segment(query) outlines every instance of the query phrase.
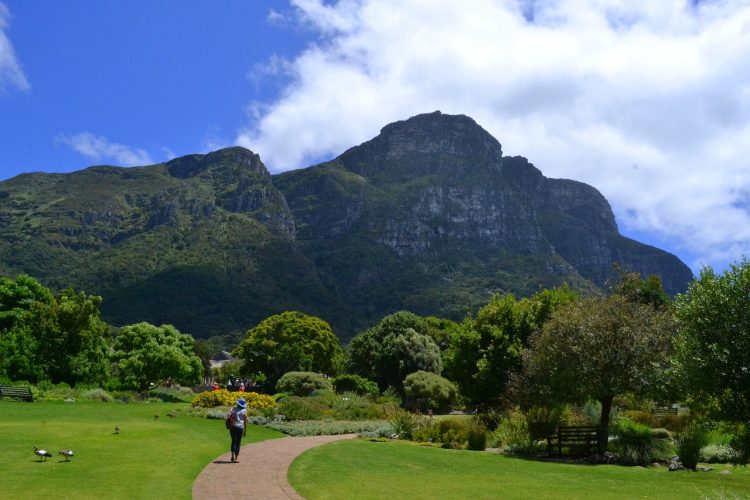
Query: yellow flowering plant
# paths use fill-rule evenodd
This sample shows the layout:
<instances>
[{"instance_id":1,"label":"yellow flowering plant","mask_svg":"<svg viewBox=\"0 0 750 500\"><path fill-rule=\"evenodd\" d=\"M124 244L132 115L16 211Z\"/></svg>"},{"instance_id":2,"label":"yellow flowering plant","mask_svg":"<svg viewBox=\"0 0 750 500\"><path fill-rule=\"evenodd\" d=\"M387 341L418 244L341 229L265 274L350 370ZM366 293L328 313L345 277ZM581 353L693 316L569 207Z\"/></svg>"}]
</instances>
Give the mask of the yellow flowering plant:
<instances>
[{"instance_id":1,"label":"yellow flowering plant","mask_svg":"<svg viewBox=\"0 0 750 500\"><path fill-rule=\"evenodd\" d=\"M211 391L206 391L196 395L192 402L193 406L205 408L210 408L220 406L234 406L237 400L241 398L245 399L247 409L267 410L275 408L275 402L271 396L255 393L257 392L231 392L225 389Z\"/></svg>"}]
</instances>

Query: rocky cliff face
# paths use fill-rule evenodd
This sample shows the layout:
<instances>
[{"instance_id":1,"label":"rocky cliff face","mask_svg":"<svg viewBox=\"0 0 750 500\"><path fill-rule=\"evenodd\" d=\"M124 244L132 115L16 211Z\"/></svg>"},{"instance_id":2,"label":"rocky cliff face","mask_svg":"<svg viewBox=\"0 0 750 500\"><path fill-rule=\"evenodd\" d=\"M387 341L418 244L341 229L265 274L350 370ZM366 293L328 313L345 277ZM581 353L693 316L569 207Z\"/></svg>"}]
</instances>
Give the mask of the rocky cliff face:
<instances>
[{"instance_id":1,"label":"rocky cliff face","mask_svg":"<svg viewBox=\"0 0 750 500\"><path fill-rule=\"evenodd\" d=\"M468 117L444 115L438 112L387 125L378 136L324 164L271 177L257 155L242 148L228 148L205 155L190 155L162 164L138 168L94 167L70 174L28 174L0 183L0 273L29 273L53 288L71 286L104 296L103 312L107 320L120 325L144 320L172 324L199 337L251 327L270 314L295 308L325 318L344 340L400 308L459 320L500 291L524 296L565 282L578 289L595 289L611 277L613 264L644 273L660 275L668 292L683 291L693 275L675 256L620 236L609 204L595 188L571 180L549 179L522 157L503 157L500 143Z\"/></svg>"},{"instance_id":2,"label":"rocky cliff face","mask_svg":"<svg viewBox=\"0 0 750 500\"><path fill-rule=\"evenodd\" d=\"M311 240L348 238L359 244L369 244L387 248L402 258L410 257L437 265L446 254L462 254L468 262L487 255L547 256L545 267L602 285L612 274L615 262L632 270L662 275L666 289L673 293L684 289L692 276L691 271L674 256L623 237L619 234L610 206L601 194L592 187L576 181L547 178L523 157L503 157L500 143L468 117L445 115L435 112L385 126L377 137L346 152L332 162L279 176L275 181L285 194L296 219L306 227L299 235L300 244ZM513 273L514 269L491 269L495 273ZM322 204L310 203L311 198L326 201Z\"/></svg>"}]
</instances>

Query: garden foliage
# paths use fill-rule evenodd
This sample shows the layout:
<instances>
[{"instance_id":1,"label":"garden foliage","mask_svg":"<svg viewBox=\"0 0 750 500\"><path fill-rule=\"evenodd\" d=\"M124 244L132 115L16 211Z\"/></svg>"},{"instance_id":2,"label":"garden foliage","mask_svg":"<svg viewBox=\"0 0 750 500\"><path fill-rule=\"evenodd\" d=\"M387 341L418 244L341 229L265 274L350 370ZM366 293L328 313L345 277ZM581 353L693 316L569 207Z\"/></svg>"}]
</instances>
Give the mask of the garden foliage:
<instances>
[{"instance_id":1,"label":"garden foliage","mask_svg":"<svg viewBox=\"0 0 750 500\"><path fill-rule=\"evenodd\" d=\"M273 399L269 396L252 392L231 392L224 389L213 391L205 391L195 396L192 401L192 405L197 407L208 408L222 406L233 407L239 398L245 398L247 410L256 409L261 411L275 408L276 405Z\"/></svg>"},{"instance_id":2,"label":"garden foliage","mask_svg":"<svg viewBox=\"0 0 750 500\"><path fill-rule=\"evenodd\" d=\"M280 392L284 392L293 394L297 396L306 396L317 390L331 390L332 386L331 382L321 374L313 372L290 371L283 375L278 381L276 385L276 390Z\"/></svg>"},{"instance_id":3,"label":"garden foliage","mask_svg":"<svg viewBox=\"0 0 750 500\"><path fill-rule=\"evenodd\" d=\"M418 371L407 376L403 383L404 391L410 405L421 410L447 410L454 402L457 396L457 390L454 384L448 380L436 374L423 371Z\"/></svg>"}]
</instances>

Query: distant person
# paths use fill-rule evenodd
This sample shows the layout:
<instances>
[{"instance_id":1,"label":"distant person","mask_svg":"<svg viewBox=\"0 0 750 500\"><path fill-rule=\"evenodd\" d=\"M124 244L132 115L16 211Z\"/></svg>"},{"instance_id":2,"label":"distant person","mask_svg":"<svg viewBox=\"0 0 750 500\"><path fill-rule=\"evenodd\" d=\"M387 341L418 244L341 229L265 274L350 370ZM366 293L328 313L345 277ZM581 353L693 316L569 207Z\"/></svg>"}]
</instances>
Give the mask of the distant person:
<instances>
[{"instance_id":1,"label":"distant person","mask_svg":"<svg viewBox=\"0 0 750 500\"><path fill-rule=\"evenodd\" d=\"M239 392L245 392L245 386L244 382L241 382L239 386Z\"/></svg>"},{"instance_id":2,"label":"distant person","mask_svg":"<svg viewBox=\"0 0 750 500\"><path fill-rule=\"evenodd\" d=\"M239 462L238 457L240 450L241 440L246 434L248 423L247 413L245 408L246 404L244 397L237 400L236 404L231 411L231 424L229 428L231 439L231 462L235 463Z\"/></svg>"},{"instance_id":3,"label":"distant person","mask_svg":"<svg viewBox=\"0 0 750 500\"><path fill-rule=\"evenodd\" d=\"M220 388L218 383L216 382L214 382L213 385L213 391L218 391Z\"/></svg>"}]
</instances>

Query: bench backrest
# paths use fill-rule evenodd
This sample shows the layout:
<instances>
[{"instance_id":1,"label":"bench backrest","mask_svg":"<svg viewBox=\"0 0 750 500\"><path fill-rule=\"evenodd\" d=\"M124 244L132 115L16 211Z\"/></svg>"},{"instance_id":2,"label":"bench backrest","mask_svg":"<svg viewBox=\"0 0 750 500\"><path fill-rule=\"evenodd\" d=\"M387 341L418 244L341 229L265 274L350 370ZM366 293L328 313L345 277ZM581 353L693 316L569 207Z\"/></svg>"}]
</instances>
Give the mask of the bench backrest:
<instances>
[{"instance_id":1,"label":"bench backrest","mask_svg":"<svg viewBox=\"0 0 750 500\"><path fill-rule=\"evenodd\" d=\"M557 433L558 440L562 442L579 441L594 441L598 439L599 431L599 426L558 426Z\"/></svg>"},{"instance_id":2,"label":"bench backrest","mask_svg":"<svg viewBox=\"0 0 750 500\"><path fill-rule=\"evenodd\" d=\"M7 397L27 399L31 400L33 396L32 397L32 392L30 387L26 386L0 386L0 397Z\"/></svg>"}]
</instances>

